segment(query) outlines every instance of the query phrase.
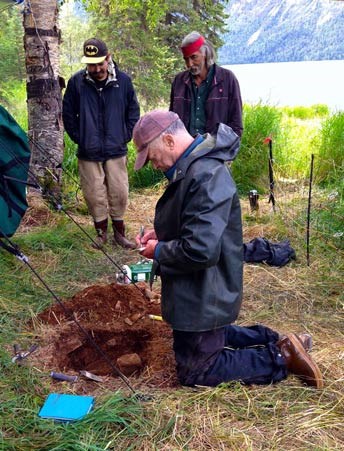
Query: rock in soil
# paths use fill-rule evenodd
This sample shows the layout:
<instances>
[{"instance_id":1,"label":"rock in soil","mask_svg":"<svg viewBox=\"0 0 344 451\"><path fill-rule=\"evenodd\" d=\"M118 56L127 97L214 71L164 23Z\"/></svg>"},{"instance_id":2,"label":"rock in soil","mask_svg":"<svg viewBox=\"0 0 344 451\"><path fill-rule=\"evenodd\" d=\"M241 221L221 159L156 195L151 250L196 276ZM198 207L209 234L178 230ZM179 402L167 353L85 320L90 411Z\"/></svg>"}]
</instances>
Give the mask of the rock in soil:
<instances>
[{"instance_id":1,"label":"rock in soil","mask_svg":"<svg viewBox=\"0 0 344 451\"><path fill-rule=\"evenodd\" d=\"M136 373L137 374L139 373L143 366L142 361L139 355L135 353L131 353L133 354L127 354L120 356L117 360L117 366L124 375L129 376L130 376Z\"/></svg>"}]
</instances>

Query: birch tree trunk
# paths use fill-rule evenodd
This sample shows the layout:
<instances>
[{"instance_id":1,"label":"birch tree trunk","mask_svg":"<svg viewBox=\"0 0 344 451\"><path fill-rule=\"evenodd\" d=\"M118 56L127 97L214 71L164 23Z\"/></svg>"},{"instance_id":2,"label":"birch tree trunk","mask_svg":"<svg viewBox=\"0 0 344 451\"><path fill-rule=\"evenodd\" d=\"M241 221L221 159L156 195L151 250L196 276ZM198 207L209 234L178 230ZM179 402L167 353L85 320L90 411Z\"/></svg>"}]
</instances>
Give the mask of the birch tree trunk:
<instances>
[{"instance_id":1,"label":"birch tree trunk","mask_svg":"<svg viewBox=\"0 0 344 451\"><path fill-rule=\"evenodd\" d=\"M57 0L31 0L26 3L23 17L25 58L27 82L28 134L32 153L31 162L31 169L39 179L42 186L49 191L60 192L61 182L61 166L63 155L62 98L59 73L59 55L60 33L57 22L58 8Z\"/></svg>"}]
</instances>

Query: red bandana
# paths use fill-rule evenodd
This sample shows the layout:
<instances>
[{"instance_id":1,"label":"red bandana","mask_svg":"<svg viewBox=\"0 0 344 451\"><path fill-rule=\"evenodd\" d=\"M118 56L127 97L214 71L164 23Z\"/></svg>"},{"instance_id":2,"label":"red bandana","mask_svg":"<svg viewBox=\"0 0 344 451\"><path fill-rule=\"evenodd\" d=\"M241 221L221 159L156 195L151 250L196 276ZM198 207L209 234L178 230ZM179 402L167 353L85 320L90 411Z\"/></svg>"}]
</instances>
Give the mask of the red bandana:
<instances>
[{"instance_id":1,"label":"red bandana","mask_svg":"<svg viewBox=\"0 0 344 451\"><path fill-rule=\"evenodd\" d=\"M200 36L197 40L190 44L180 48L182 52L184 57L188 57L194 53L195 52L199 50L201 46L205 43L205 38L202 36Z\"/></svg>"}]
</instances>

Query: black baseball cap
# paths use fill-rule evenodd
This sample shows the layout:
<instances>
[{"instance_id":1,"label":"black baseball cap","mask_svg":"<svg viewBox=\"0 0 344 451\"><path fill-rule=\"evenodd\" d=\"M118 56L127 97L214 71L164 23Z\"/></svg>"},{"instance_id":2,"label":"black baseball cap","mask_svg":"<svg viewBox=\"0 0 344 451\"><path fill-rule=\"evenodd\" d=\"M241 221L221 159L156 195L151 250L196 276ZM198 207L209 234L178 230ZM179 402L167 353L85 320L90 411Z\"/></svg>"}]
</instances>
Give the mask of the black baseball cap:
<instances>
[{"instance_id":1,"label":"black baseball cap","mask_svg":"<svg viewBox=\"0 0 344 451\"><path fill-rule=\"evenodd\" d=\"M104 41L96 38L92 38L85 41L83 47L83 51L84 55L81 60L82 63L89 64L97 64L103 62L108 54L108 50L107 46Z\"/></svg>"}]
</instances>

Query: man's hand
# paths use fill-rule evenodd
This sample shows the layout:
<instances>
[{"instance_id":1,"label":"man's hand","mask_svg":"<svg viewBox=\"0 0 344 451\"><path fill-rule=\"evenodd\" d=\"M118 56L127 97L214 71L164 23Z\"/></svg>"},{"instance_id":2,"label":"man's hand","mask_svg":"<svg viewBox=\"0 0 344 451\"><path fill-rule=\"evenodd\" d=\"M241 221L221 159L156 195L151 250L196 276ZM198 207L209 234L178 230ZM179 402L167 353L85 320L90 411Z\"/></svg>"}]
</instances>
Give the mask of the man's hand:
<instances>
[{"instance_id":1,"label":"man's hand","mask_svg":"<svg viewBox=\"0 0 344 451\"><path fill-rule=\"evenodd\" d=\"M138 253L141 253L139 254L149 259L153 259L154 258L154 254L155 248L158 243L158 240L154 239L149 239L143 246L144 246L142 250Z\"/></svg>"},{"instance_id":2,"label":"man's hand","mask_svg":"<svg viewBox=\"0 0 344 451\"><path fill-rule=\"evenodd\" d=\"M139 233L135 238L136 243L138 247L141 247L146 246L147 242L150 240L156 240L157 238L156 234L154 230L155 229L149 229L148 231L144 231L144 233L143 234Z\"/></svg>"}]
</instances>

